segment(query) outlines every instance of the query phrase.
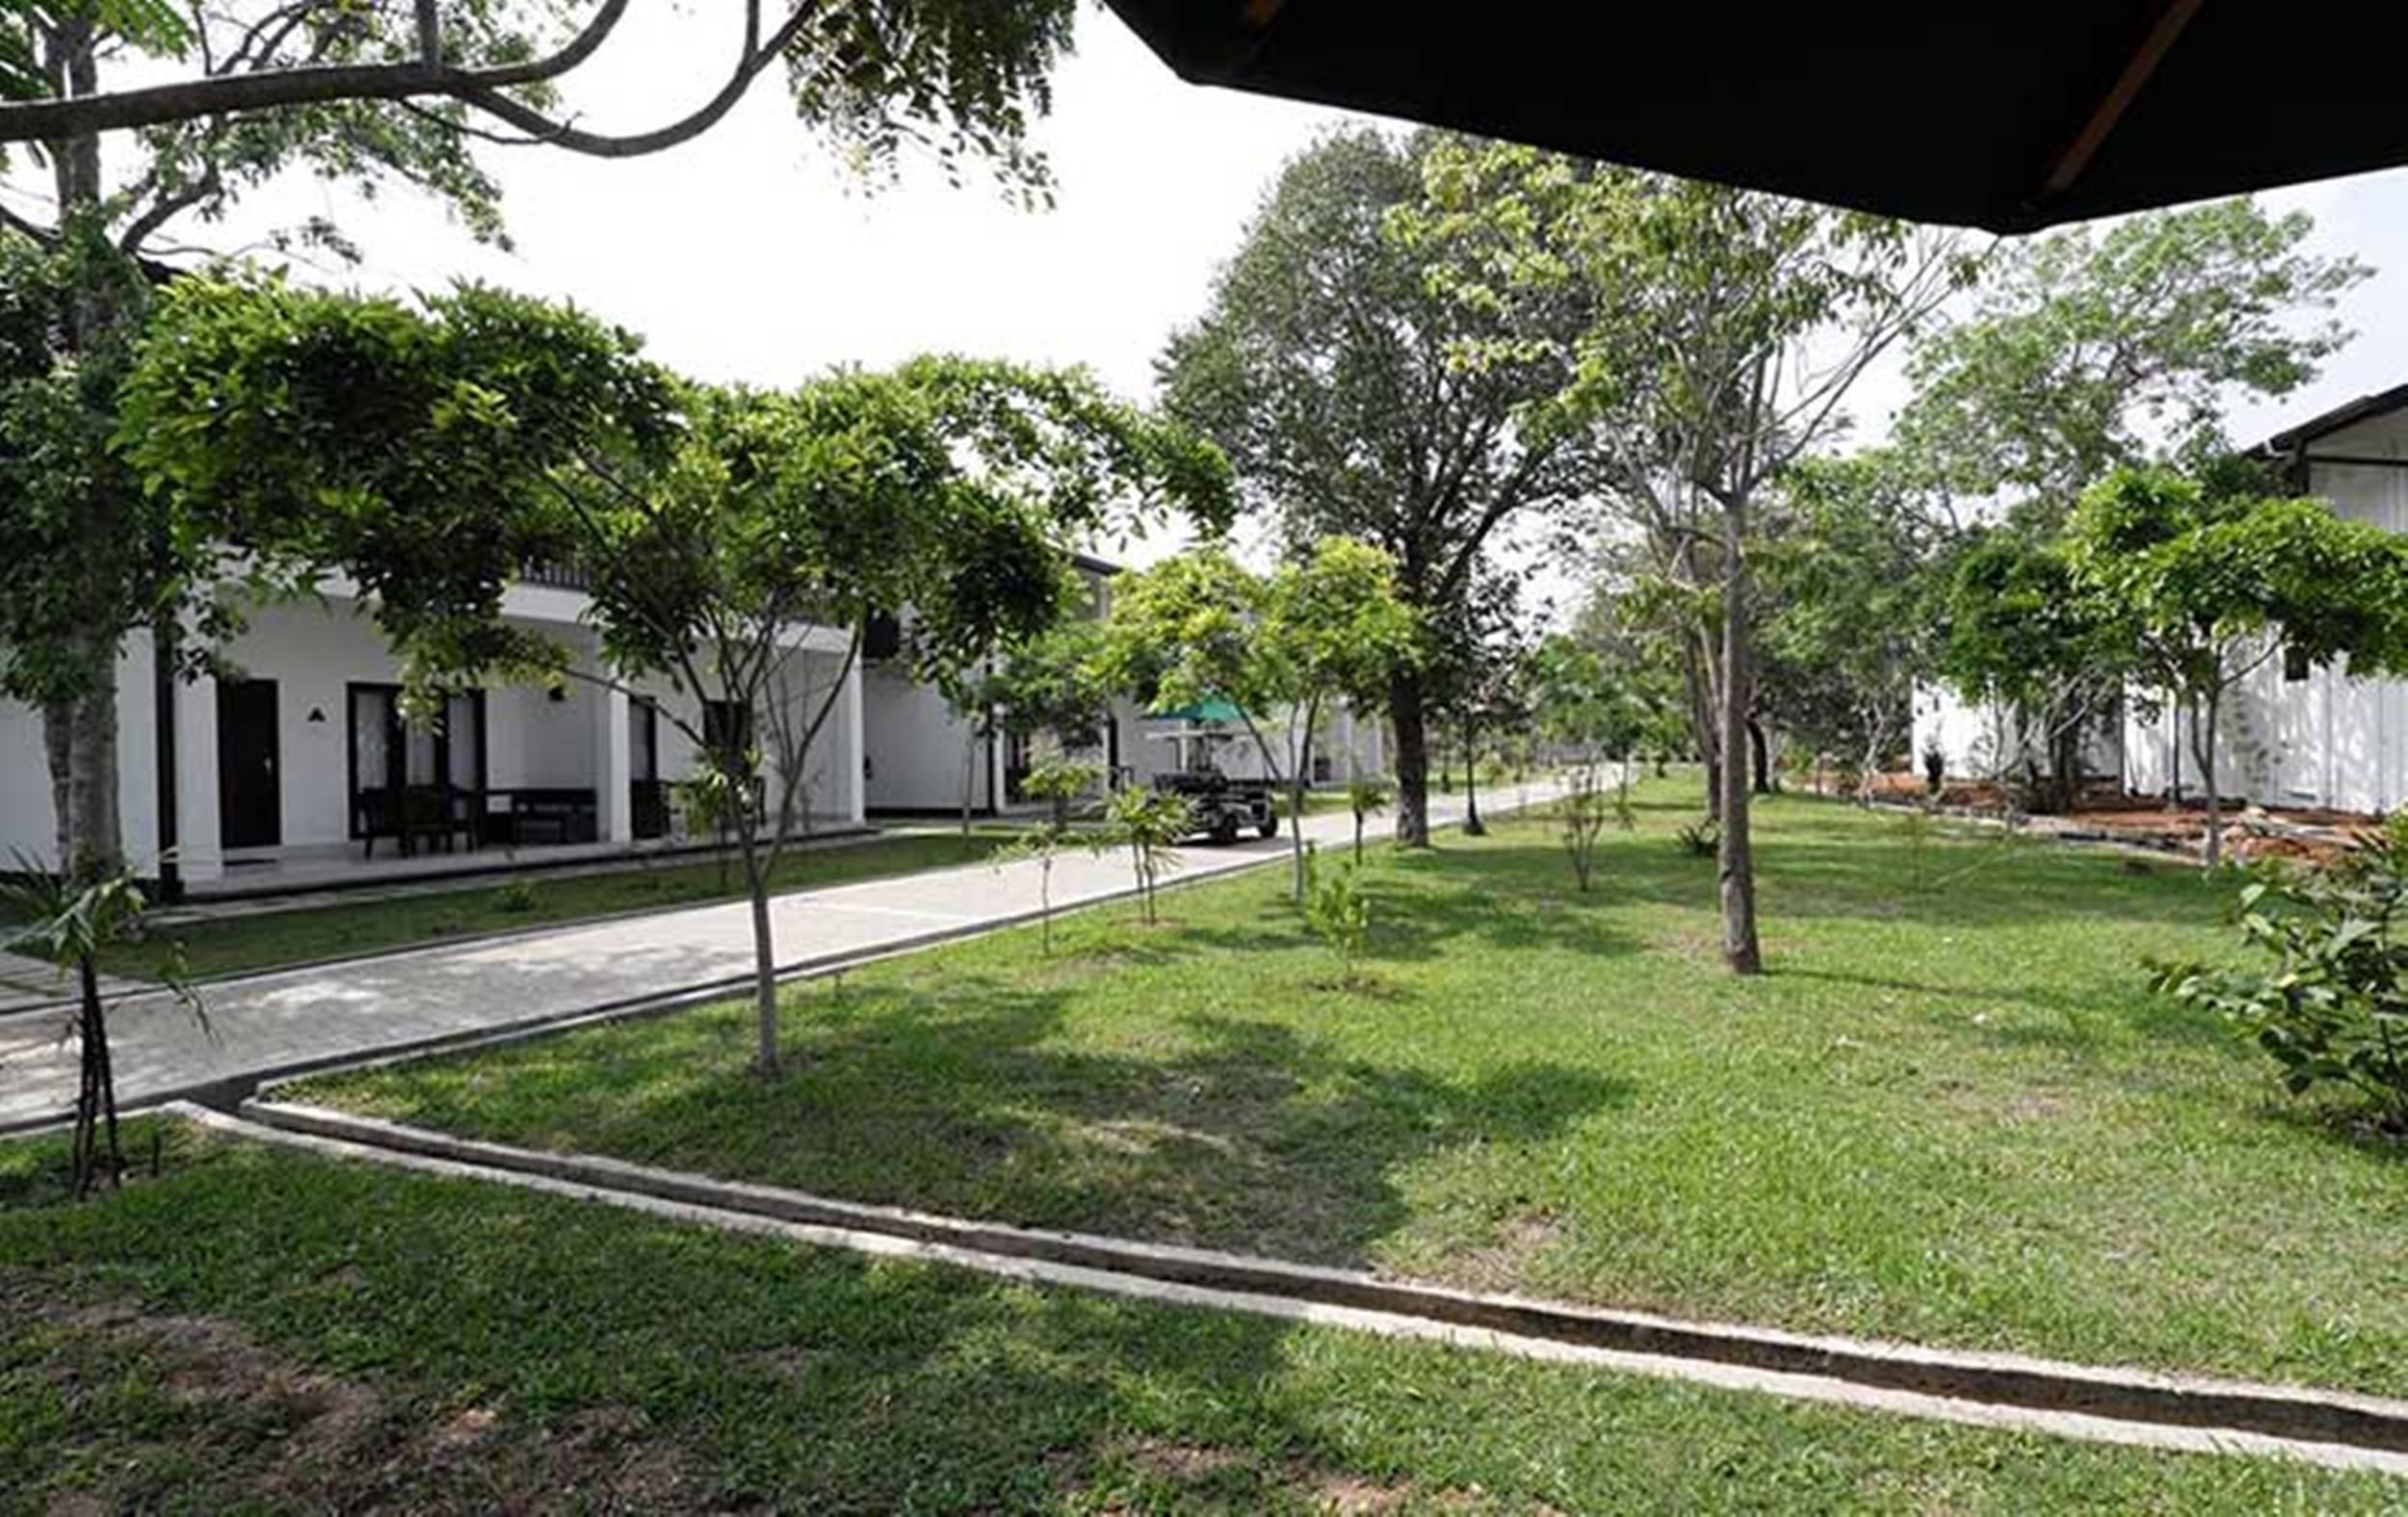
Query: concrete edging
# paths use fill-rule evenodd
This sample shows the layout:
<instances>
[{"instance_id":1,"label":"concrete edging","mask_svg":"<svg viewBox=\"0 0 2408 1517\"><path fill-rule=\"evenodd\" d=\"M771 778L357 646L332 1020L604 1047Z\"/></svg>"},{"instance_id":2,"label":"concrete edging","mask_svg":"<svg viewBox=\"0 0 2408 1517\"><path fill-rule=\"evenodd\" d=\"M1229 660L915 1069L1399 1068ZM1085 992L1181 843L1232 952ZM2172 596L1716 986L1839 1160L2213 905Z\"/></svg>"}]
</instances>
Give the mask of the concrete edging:
<instances>
[{"instance_id":1,"label":"concrete edging","mask_svg":"<svg viewBox=\"0 0 2408 1517\"><path fill-rule=\"evenodd\" d=\"M239 1117L191 1112L214 1127L342 1157L542 1190L733 1229L778 1231L812 1242L933 1260L974 1269L1148 1298L1309 1320L1656 1375L1947 1420L2170 1450L2284 1455L2322 1465L2408 1476L2408 1402L2362 1395L2087 1366L2002 1353L1947 1350L1486 1295L1244 1255L954 1218L600 1159L517 1149L320 1109L252 1101Z\"/></svg>"}]
</instances>

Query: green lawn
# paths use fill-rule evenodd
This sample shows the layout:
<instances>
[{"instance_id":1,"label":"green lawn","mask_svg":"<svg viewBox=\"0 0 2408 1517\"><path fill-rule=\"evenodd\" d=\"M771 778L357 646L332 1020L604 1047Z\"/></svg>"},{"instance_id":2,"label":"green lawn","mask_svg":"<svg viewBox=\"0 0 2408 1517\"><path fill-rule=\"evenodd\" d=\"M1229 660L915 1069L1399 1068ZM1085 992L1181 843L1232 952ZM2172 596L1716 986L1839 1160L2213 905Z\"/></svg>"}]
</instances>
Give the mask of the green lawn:
<instances>
[{"instance_id":1,"label":"green lawn","mask_svg":"<svg viewBox=\"0 0 2408 1517\"><path fill-rule=\"evenodd\" d=\"M56 1203L36 1177L57 1165L56 1144L0 1146L0 1511L509 1510L1349 1511L2381 1511L2408 1499L2400 1484L2239 1457L2179 1457L1850 1412L1240 1317L1152 1306L663 1222L598 1205L325 1161L176 1130L166 1178L80 1208Z\"/></svg>"},{"instance_id":2,"label":"green lawn","mask_svg":"<svg viewBox=\"0 0 2408 1517\"><path fill-rule=\"evenodd\" d=\"M608 873L549 877L521 876L531 896L522 904L501 881L485 880L437 892L224 918L160 929L152 938L118 951L109 969L133 978L154 978L180 943L193 976L223 975L624 912L666 909L742 895L742 866L731 866L724 890L717 861L684 859ZM955 833L907 835L789 852L774 876L774 889L788 891L976 861L1000 848L1007 835L984 829L967 838Z\"/></svg>"},{"instance_id":3,"label":"green lawn","mask_svg":"<svg viewBox=\"0 0 2408 1517\"><path fill-rule=\"evenodd\" d=\"M2180 868L2038 845L1913 840L1901 821L1804 798L1763 807L1763 896L1771 976L1737 982L1717 967L1712 862L1682 854L1670 836L1694 802L1669 784L1645 790L1639 832L1608 839L1594 895L1576 895L1558 843L1534 821L1376 866L1374 984L1350 993L1283 902L1276 871L1178 892L1151 932L1117 906L1073 918L1046 960L1032 930L994 935L795 989L788 1002L789 1073L772 1083L746 1077L746 1011L729 1007L320 1084L309 1097L502 1140L563 1147L953 1213L1217 1245L1565 1298L1764 1322L2408 1394L2408 1154L2276 1095L2262 1061L2144 988L2146 958L2227 953L2218 894Z\"/></svg>"}]
</instances>

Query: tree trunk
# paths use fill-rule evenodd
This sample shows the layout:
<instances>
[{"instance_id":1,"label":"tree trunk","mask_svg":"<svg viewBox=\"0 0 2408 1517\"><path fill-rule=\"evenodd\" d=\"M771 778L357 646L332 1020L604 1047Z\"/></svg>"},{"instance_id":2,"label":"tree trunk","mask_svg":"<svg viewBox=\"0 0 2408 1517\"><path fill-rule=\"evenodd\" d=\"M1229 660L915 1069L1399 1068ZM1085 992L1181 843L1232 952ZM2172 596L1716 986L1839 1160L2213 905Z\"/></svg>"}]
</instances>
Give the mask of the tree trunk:
<instances>
[{"instance_id":1,"label":"tree trunk","mask_svg":"<svg viewBox=\"0 0 2408 1517\"><path fill-rule=\"evenodd\" d=\"M2204 722L2199 701L2193 703L2192 740L2201 772L2201 781L2206 816L2205 867L2212 872L2220 864L2222 857L2221 833L2222 824L2216 769L2216 742L2221 690L2209 693L2204 698Z\"/></svg>"},{"instance_id":2,"label":"tree trunk","mask_svg":"<svg viewBox=\"0 0 2408 1517\"><path fill-rule=\"evenodd\" d=\"M971 834L978 753L980 745L976 724L966 727L963 772L959 824L961 835L966 838Z\"/></svg>"},{"instance_id":3,"label":"tree trunk","mask_svg":"<svg viewBox=\"0 0 2408 1517\"><path fill-rule=\"evenodd\" d=\"M1292 879L1294 900L1299 907L1304 903L1307 884L1306 854L1302 830L1311 750L1310 714L1308 712L1308 726L1291 768L1288 786L1291 813L1288 829L1292 855Z\"/></svg>"},{"instance_id":4,"label":"tree trunk","mask_svg":"<svg viewBox=\"0 0 2408 1517\"><path fill-rule=\"evenodd\" d=\"M1396 841L1400 847L1425 848L1429 846L1428 802L1429 761L1426 717L1426 691L1419 675L1409 671L1397 674L1391 681L1391 708L1396 743Z\"/></svg>"},{"instance_id":5,"label":"tree trunk","mask_svg":"<svg viewBox=\"0 0 2408 1517\"><path fill-rule=\"evenodd\" d=\"M1477 728L1467 720L1463 727L1462 738L1465 755L1466 776L1466 818L1463 830L1467 836L1483 836L1486 830L1479 815L1477 787Z\"/></svg>"},{"instance_id":6,"label":"tree trunk","mask_svg":"<svg viewBox=\"0 0 2408 1517\"><path fill-rule=\"evenodd\" d=\"M1759 719L1751 715L1746 723L1752 765L1754 794L1762 796L1774 794L1767 737Z\"/></svg>"},{"instance_id":7,"label":"tree trunk","mask_svg":"<svg viewBox=\"0 0 2408 1517\"><path fill-rule=\"evenodd\" d=\"M93 625L89 643L76 651L91 684L80 697L44 707L45 749L50 766L60 871L78 883L88 883L122 868L123 849L118 801L117 639L107 627ZM102 225L103 171L99 137L91 134L48 144L59 214L60 247L76 257L77 282L69 313L71 348L79 357L101 352L125 316L110 265L92 248L106 240ZM96 92L98 34L88 14L71 14L42 28L43 64L73 96ZM121 503L110 498L105 482L87 503L82 536L92 553L118 553L124 520ZM96 615L118 615L122 607L89 608Z\"/></svg>"},{"instance_id":8,"label":"tree trunk","mask_svg":"<svg viewBox=\"0 0 2408 1517\"><path fill-rule=\"evenodd\" d=\"M1725 962L1736 975L1756 975L1763 970L1757 927L1749 809L1748 756L1748 715L1751 693L1743 506L1726 506L1726 589L1724 594L1719 785L1720 810L1718 873Z\"/></svg>"},{"instance_id":9,"label":"tree trunk","mask_svg":"<svg viewBox=\"0 0 2408 1517\"><path fill-rule=\"evenodd\" d=\"M741 841L748 892L755 961L756 1051L754 1068L761 1075L774 1074L779 1060L775 959L766 875L762 869L753 825L747 821L742 828Z\"/></svg>"}]
</instances>

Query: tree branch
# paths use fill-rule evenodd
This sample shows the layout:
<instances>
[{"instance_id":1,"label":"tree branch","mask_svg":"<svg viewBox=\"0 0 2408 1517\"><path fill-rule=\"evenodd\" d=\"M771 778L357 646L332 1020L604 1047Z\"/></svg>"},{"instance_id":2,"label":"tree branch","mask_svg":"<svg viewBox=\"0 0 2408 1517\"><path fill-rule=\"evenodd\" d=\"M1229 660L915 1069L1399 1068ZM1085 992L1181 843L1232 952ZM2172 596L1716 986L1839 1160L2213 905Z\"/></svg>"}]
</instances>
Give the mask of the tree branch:
<instances>
[{"instance_id":1,"label":"tree branch","mask_svg":"<svg viewBox=\"0 0 2408 1517\"><path fill-rule=\"evenodd\" d=\"M423 58L400 63L324 65L223 73L155 86L72 96L0 104L0 143L56 142L108 132L185 121L204 117L350 100L395 100L423 96L448 96L480 104L506 89L553 80L585 64L622 20L630 0L601 0L600 8L583 30L553 53L514 64L464 68ZM781 48L815 12L816 0L804 0L776 36ZM769 61L750 47L730 85L740 91ZM757 25L757 0L748 7L748 42ZM516 111L533 114L513 100Z\"/></svg>"}]
</instances>

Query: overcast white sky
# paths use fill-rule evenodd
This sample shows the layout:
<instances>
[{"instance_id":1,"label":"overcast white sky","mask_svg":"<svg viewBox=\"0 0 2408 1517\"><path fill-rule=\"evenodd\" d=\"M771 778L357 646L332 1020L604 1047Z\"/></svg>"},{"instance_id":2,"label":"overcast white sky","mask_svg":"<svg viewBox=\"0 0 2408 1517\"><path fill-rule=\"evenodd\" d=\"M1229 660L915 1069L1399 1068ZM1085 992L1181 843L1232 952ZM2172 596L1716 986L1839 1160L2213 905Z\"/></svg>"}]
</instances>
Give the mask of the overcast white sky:
<instances>
[{"instance_id":1,"label":"overcast white sky","mask_svg":"<svg viewBox=\"0 0 2408 1517\"><path fill-rule=\"evenodd\" d=\"M367 250L363 265L312 276L369 287L433 286L460 274L567 299L646 335L656 355L694 377L784 385L833 363L883 364L931 349L1087 364L1132 398L1150 392L1152 360L1169 327L1199 310L1210 279L1279 164L1341 114L1183 84L1105 11L1082 12L1077 53L1058 73L1055 114L1037 131L1057 169L1060 203L1050 213L1016 210L983 181L955 190L927 163L908 169L903 185L868 195L794 123L772 73L724 123L692 144L654 158L607 163L538 148L486 150L505 184L514 252L479 248L431 205L400 196L363 210L342 193L308 181L255 195L231 226L187 228L192 241L233 248L272 222L334 211ZM2238 407L2235 433L2247 439L2358 394L2408 379L2408 178L2398 171L2266 196L2315 212L2322 248L2352 251L2378 269L2343 312L2361 336L2309 391L2279 405ZM644 4L571 89L582 122L602 129L645 127L714 89L734 43L733 17L717 6L675 7ZM1901 388L1892 372L1871 377L1857 405L1861 435L1876 434Z\"/></svg>"}]
</instances>

